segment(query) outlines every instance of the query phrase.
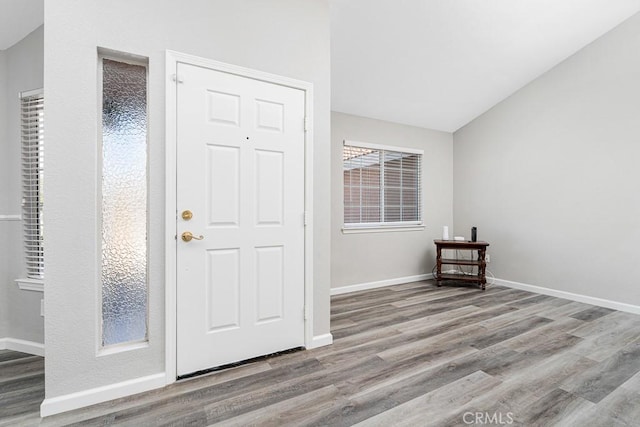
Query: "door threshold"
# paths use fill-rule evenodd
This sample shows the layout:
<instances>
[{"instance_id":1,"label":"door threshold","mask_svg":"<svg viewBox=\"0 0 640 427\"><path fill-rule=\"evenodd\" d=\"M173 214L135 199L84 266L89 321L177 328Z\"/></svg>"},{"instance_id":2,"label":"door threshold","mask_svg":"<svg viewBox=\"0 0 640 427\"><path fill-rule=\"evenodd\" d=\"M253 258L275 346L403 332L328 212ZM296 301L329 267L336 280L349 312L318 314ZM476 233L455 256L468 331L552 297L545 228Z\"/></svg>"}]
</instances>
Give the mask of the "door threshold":
<instances>
[{"instance_id":1,"label":"door threshold","mask_svg":"<svg viewBox=\"0 0 640 427\"><path fill-rule=\"evenodd\" d=\"M261 356L256 357L249 359L244 360L206 369L183 375L177 377L177 381L189 379L195 377L206 375L212 373L245 365L275 357L282 355L294 353L305 349L305 347L296 347L289 349L280 351Z\"/></svg>"}]
</instances>

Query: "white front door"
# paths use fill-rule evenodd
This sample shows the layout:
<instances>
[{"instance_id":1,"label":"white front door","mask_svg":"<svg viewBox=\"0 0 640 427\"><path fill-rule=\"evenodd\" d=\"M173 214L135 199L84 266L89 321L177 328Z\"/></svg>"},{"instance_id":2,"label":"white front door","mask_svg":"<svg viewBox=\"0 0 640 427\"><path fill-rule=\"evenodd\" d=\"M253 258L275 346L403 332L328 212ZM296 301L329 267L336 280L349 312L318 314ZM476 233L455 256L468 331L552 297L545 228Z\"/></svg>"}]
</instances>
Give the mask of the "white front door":
<instances>
[{"instance_id":1,"label":"white front door","mask_svg":"<svg viewBox=\"0 0 640 427\"><path fill-rule=\"evenodd\" d=\"M177 95L177 374L182 375L304 345L304 139L305 93L301 90L179 62ZM181 235L188 230L195 238L186 243Z\"/></svg>"}]
</instances>

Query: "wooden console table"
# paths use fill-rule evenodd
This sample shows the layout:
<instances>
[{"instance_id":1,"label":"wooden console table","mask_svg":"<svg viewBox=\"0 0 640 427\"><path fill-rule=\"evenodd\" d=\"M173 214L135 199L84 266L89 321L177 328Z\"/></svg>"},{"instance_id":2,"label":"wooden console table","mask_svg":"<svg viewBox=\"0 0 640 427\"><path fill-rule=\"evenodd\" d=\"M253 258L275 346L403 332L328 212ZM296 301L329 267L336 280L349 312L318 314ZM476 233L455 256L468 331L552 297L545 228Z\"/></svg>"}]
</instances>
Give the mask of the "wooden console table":
<instances>
[{"instance_id":1,"label":"wooden console table","mask_svg":"<svg viewBox=\"0 0 640 427\"><path fill-rule=\"evenodd\" d=\"M486 260L485 262L486 249L490 244L483 241L476 241L434 240L436 247L437 255L436 259L437 265L436 277L437 282L437 286L441 286L443 280L453 280L475 282L479 284L483 291L486 287ZM453 258L452 259L442 258L442 249L459 250L466 250L477 251L478 255L477 259L469 259L469 260ZM477 274L470 275L466 274L452 274L442 273L442 265L453 265L476 266L478 270Z\"/></svg>"}]
</instances>

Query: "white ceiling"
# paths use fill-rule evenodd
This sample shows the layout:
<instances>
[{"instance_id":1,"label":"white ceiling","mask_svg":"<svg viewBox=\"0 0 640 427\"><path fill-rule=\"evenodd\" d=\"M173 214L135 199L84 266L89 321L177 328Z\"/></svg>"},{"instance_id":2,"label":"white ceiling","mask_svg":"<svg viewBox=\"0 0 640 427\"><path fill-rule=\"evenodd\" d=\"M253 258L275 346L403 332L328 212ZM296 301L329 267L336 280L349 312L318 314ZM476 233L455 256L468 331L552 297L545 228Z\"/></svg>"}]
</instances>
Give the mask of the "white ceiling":
<instances>
[{"instance_id":1,"label":"white ceiling","mask_svg":"<svg viewBox=\"0 0 640 427\"><path fill-rule=\"evenodd\" d=\"M455 131L557 64L640 10L640 0L329 0L331 7L331 54L332 110L445 131ZM44 0L0 0L0 51L10 47L43 23Z\"/></svg>"},{"instance_id":2,"label":"white ceiling","mask_svg":"<svg viewBox=\"0 0 640 427\"><path fill-rule=\"evenodd\" d=\"M4 50L12 46L38 27L43 24L44 18L44 0L0 0L0 50Z\"/></svg>"},{"instance_id":3,"label":"white ceiling","mask_svg":"<svg viewBox=\"0 0 640 427\"><path fill-rule=\"evenodd\" d=\"M549 69L619 24L640 10L640 0L331 0L331 60L332 110L450 132L457 130Z\"/></svg>"}]
</instances>

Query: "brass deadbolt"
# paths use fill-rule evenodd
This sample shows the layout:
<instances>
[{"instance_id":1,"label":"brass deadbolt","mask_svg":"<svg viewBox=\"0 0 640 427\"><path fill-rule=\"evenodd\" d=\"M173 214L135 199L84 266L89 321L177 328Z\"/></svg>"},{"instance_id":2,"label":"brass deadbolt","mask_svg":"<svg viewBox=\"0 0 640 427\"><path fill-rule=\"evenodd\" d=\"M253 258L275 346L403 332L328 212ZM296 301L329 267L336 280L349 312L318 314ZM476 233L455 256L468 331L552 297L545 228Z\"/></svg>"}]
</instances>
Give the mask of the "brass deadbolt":
<instances>
[{"instance_id":1,"label":"brass deadbolt","mask_svg":"<svg viewBox=\"0 0 640 427\"><path fill-rule=\"evenodd\" d=\"M193 213L189 210L184 210L181 215L184 221L185 220L189 221L188 220L192 219L193 215Z\"/></svg>"}]
</instances>

